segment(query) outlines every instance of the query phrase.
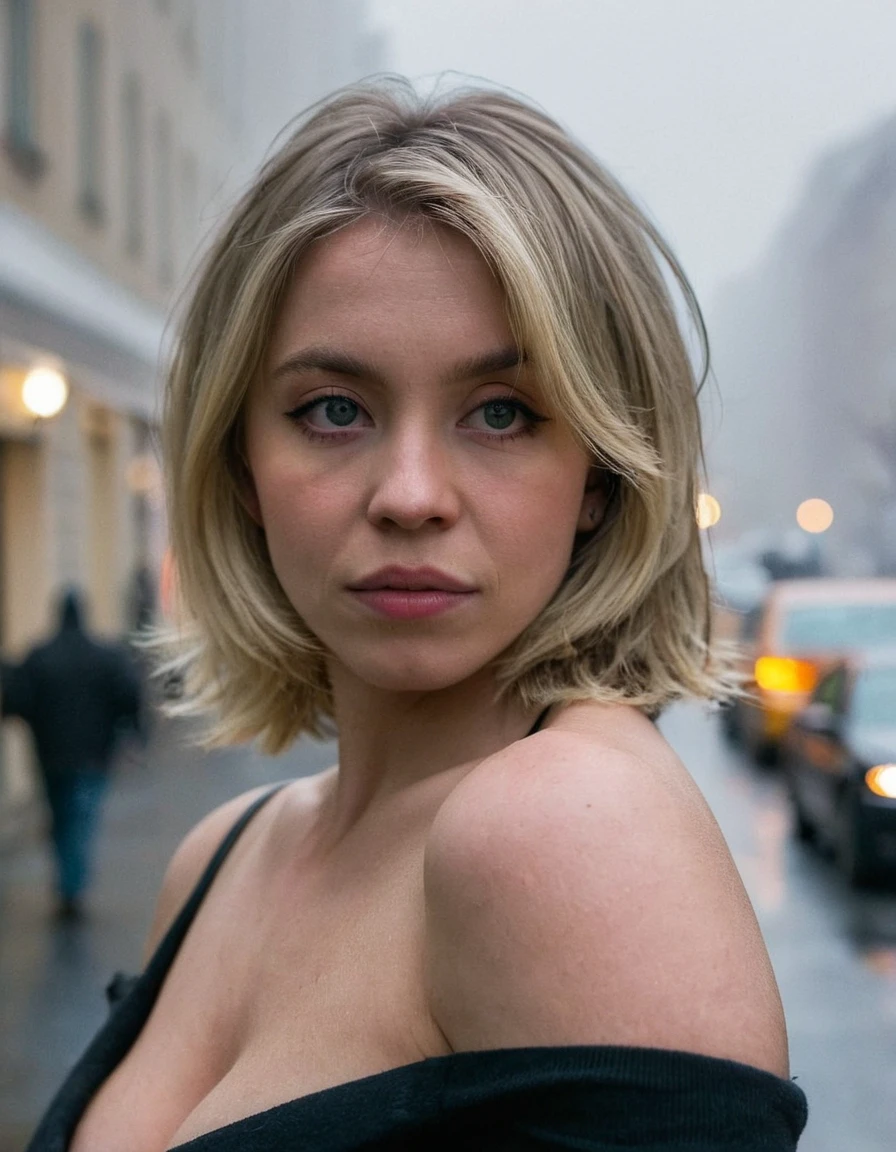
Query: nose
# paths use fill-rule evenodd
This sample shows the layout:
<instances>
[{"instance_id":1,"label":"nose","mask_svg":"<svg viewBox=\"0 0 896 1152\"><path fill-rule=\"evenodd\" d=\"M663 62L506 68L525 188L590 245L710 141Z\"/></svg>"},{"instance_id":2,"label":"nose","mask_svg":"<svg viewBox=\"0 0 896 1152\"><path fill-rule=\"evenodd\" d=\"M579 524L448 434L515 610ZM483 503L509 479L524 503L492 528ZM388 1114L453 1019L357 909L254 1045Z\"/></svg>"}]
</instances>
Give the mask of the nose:
<instances>
[{"instance_id":1,"label":"nose","mask_svg":"<svg viewBox=\"0 0 896 1152\"><path fill-rule=\"evenodd\" d=\"M445 529L457 521L460 505L453 464L448 446L441 442L436 434L417 425L399 429L384 439L377 454L367 514L370 521L380 527L394 526L411 531L429 524Z\"/></svg>"}]
</instances>

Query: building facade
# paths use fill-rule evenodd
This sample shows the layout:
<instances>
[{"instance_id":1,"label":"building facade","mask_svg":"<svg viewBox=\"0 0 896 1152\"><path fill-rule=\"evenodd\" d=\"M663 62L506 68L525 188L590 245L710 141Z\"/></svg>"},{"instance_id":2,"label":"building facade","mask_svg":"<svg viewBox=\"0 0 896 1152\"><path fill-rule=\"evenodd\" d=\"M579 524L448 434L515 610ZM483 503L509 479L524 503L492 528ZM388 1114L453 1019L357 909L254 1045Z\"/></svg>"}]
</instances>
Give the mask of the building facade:
<instances>
[{"instance_id":1,"label":"building facade","mask_svg":"<svg viewBox=\"0 0 896 1152\"><path fill-rule=\"evenodd\" d=\"M828 570L845 575L896 574L896 329L892 323L896 304L896 118L880 125L823 157L811 173L803 194L759 268L730 286L709 318L715 370L722 401L720 422L709 444L710 472L724 512L720 527L729 538L753 532L769 546L794 532L796 507L809 498L828 502L835 516L830 529L817 538Z\"/></svg>"},{"instance_id":2,"label":"building facade","mask_svg":"<svg viewBox=\"0 0 896 1152\"><path fill-rule=\"evenodd\" d=\"M204 237L251 174L281 124L330 88L383 68L384 43L365 23L365 3L356 0L0 0L0 653L13 659L51 626L53 600L62 586L75 583L86 592L93 628L120 637L132 623L137 572L158 574L165 545L160 476L154 445L167 312L183 285ZM0 827L34 792L26 742L14 725L6 725L0 750Z\"/></svg>"}]
</instances>

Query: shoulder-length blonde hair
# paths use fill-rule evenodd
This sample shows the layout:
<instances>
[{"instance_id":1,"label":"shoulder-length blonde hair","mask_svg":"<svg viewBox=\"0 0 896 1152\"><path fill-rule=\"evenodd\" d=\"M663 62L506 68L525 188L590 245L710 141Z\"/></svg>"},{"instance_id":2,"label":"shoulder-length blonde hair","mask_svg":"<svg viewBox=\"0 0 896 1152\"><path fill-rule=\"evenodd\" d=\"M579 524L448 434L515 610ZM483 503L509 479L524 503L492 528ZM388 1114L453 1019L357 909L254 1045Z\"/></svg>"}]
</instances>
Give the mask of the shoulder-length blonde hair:
<instances>
[{"instance_id":1,"label":"shoulder-length blonde hair","mask_svg":"<svg viewBox=\"0 0 896 1152\"><path fill-rule=\"evenodd\" d=\"M211 714L210 744L258 737L274 753L304 731L320 735L333 713L322 647L291 606L274 576L263 534L240 500L246 478L240 423L247 389L261 366L278 306L297 261L313 242L370 213L425 218L458 230L475 244L505 289L510 326L537 374L549 408L569 422L597 463L613 476L615 493L602 529L580 539L566 577L553 599L497 662L498 684L532 706L582 698L628 702L653 714L677 696L716 696L725 683L709 644L709 596L694 511L701 450L696 381L662 269L676 280L706 350L702 323L690 287L660 235L613 178L545 114L514 97L492 90L471 90L423 100L405 80L385 79L342 90L314 108L262 169L206 255L182 321L167 385L163 432L169 519L181 603L177 653L169 665L185 672L187 691L178 711Z\"/></svg>"}]
</instances>

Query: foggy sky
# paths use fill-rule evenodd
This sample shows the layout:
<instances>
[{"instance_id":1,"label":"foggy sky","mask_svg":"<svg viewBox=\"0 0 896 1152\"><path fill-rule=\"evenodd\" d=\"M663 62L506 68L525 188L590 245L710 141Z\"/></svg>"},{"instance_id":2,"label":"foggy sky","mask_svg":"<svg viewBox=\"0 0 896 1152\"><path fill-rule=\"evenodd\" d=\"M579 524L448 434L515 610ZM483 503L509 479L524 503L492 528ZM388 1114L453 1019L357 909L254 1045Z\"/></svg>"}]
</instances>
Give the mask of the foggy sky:
<instances>
[{"instance_id":1,"label":"foggy sky","mask_svg":"<svg viewBox=\"0 0 896 1152\"><path fill-rule=\"evenodd\" d=\"M452 69L487 78L527 94L563 123L612 169L650 212L674 247L706 307L724 281L757 261L800 190L811 161L821 150L896 112L896 2L892 0L370 0L374 20L391 30L391 67L416 78Z\"/></svg>"}]
</instances>

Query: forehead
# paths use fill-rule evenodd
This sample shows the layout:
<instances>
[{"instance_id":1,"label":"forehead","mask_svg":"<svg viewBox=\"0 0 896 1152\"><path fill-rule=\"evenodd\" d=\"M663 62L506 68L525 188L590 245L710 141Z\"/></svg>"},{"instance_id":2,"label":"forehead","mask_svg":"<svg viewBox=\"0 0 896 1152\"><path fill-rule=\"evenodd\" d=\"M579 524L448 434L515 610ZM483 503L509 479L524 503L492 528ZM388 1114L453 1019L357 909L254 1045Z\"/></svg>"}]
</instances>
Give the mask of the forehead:
<instances>
[{"instance_id":1,"label":"forehead","mask_svg":"<svg viewBox=\"0 0 896 1152\"><path fill-rule=\"evenodd\" d=\"M315 243L297 265L275 321L271 352L274 356L289 350L304 339L353 340L386 339L394 333L406 341L413 334L431 339L440 333L451 339L488 343L512 342L503 289L472 242L457 231L427 220L412 219L401 224L382 218L364 218Z\"/></svg>"}]
</instances>

